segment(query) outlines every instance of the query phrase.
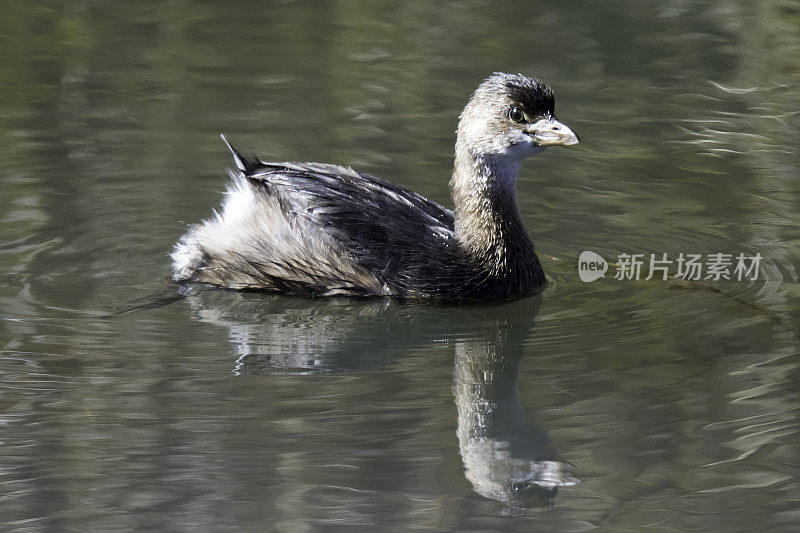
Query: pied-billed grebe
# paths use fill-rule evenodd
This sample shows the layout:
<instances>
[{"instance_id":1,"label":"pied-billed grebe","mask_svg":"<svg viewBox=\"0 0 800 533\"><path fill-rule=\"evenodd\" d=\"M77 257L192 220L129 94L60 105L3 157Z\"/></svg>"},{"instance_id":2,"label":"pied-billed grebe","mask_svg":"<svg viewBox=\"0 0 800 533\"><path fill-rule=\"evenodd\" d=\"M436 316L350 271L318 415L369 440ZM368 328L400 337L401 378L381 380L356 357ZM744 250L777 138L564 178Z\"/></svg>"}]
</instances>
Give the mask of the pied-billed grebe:
<instances>
[{"instance_id":1,"label":"pied-billed grebe","mask_svg":"<svg viewBox=\"0 0 800 533\"><path fill-rule=\"evenodd\" d=\"M274 291L306 295L391 296L405 298L472 299L528 295L542 290L546 278L519 215L516 199L516 181L521 159L543 151L546 146L578 144L578 136L555 118L552 89L537 80L525 76L496 73L479 85L461 114L457 132L454 168L450 183L454 204L453 212L409 190L345 167L318 163L268 163L244 157L228 143L240 172L233 173L220 214L189 229L177 244L172 254L175 282L200 282L233 289Z\"/></svg>"}]
</instances>

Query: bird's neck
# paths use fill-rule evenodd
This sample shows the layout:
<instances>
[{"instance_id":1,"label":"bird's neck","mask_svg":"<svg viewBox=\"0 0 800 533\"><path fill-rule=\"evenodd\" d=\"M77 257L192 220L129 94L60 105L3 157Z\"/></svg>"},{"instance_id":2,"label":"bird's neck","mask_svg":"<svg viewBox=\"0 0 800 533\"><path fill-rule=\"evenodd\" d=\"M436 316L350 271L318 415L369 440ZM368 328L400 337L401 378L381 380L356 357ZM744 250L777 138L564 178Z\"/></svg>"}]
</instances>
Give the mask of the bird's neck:
<instances>
[{"instance_id":1,"label":"bird's neck","mask_svg":"<svg viewBox=\"0 0 800 533\"><path fill-rule=\"evenodd\" d=\"M459 141L456 145L456 154L453 173L450 183L454 204L455 230L458 241L472 257L484 264L487 269L498 275L512 274L521 268L527 269L538 262L534 253L534 248L521 221L516 201L516 184L520 161L513 158L481 155L476 153Z\"/></svg>"}]
</instances>

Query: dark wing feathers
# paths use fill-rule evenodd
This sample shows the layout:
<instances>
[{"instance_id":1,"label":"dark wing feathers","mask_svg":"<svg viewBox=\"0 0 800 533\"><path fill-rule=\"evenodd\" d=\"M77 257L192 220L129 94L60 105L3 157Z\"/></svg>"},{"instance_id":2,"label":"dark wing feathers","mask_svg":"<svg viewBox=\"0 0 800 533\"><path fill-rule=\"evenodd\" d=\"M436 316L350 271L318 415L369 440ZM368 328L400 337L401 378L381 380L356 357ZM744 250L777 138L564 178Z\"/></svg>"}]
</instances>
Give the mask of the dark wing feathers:
<instances>
[{"instance_id":1,"label":"dark wing feathers","mask_svg":"<svg viewBox=\"0 0 800 533\"><path fill-rule=\"evenodd\" d=\"M406 297L442 296L452 298L480 298L492 295L497 283L490 273L467 258L458 248L454 233L453 212L414 192L371 175L357 172L347 167L316 163L266 163L255 157L245 158L222 136L243 176L275 198L285 213L306 218L316 227L343 245L355 264L374 274L391 294ZM265 284L299 294L318 294L330 291L330 281L339 279L348 293L357 295L359 289L348 282L344 276L338 276L336 265L316 265L313 273L320 281L320 286L280 279L263 280ZM372 294L364 287L364 296ZM289 258L279 258L284 265Z\"/></svg>"},{"instance_id":2,"label":"dark wing feathers","mask_svg":"<svg viewBox=\"0 0 800 533\"><path fill-rule=\"evenodd\" d=\"M439 280L444 265L457 263L453 234L454 222L452 212L418 194L370 175L341 166L313 163L267 163L252 174L245 174L248 179L265 187L265 192L276 196L283 210L307 218L345 246L356 264L373 273L391 288L403 291L414 285L419 285L419 279Z\"/></svg>"}]
</instances>

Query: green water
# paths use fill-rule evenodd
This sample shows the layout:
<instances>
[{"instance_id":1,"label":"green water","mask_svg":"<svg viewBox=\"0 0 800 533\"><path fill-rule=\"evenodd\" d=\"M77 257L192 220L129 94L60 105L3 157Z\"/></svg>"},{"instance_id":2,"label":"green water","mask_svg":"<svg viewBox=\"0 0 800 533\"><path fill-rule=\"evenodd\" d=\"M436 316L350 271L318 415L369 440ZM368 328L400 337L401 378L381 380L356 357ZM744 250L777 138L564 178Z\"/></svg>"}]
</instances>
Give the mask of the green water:
<instances>
[{"instance_id":1,"label":"green water","mask_svg":"<svg viewBox=\"0 0 800 533\"><path fill-rule=\"evenodd\" d=\"M800 5L796 1L544 2L187 2L164 2L8 2L1 8L0 41L0 530L5 531L532 531L795 531L799 520L800 265ZM239 148L267 159L337 162L389 179L446 204L457 116L475 86L494 70L539 76L556 90L558 117L582 136L580 146L551 149L525 162L519 182L519 206L552 283L543 296L513 302L463 306L407 305L384 301L313 300L192 288L188 298L163 308L104 319L120 303L157 291L170 271L168 253L187 225L208 216L219 204L231 158L217 136L224 131ZM586 249L615 262L619 254L742 253L764 257L757 281L685 286L654 280L579 280L576 259ZM556 494L541 488L549 479L562 484Z\"/></svg>"}]
</instances>

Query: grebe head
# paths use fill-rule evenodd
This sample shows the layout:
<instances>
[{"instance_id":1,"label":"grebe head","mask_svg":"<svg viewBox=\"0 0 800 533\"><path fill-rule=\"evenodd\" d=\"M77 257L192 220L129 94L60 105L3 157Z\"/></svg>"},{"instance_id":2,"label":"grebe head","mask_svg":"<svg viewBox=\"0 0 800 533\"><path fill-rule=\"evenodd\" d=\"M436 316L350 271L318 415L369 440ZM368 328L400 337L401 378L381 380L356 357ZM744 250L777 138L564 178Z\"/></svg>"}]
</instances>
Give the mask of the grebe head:
<instances>
[{"instance_id":1,"label":"grebe head","mask_svg":"<svg viewBox=\"0 0 800 533\"><path fill-rule=\"evenodd\" d=\"M578 136L555 118L553 93L549 87L535 79L520 75L495 73L484 81L475 91L461 114L457 134L454 163L450 184L454 205L454 231L458 240L469 255L479 260L486 269L499 276L507 276L515 286L510 292L523 293L542 284L545 278L519 214L516 199L517 176L522 159L553 145L572 145L579 142Z\"/></svg>"},{"instance_id":2,"label":"grebe head","mask_svg":"<svg viewBox=\"0 0 800 533\"><path fill-rule=\"evenodd\" d=\"M517 74L494 73L476 89L460 117L457 142L476 157L508 158L516 161L542 151L549 145L572 145L579 142L578 136L568 127L557 121L554 110L554 95L550 88L536 79Z\"/></svg>"}]
</instances>

